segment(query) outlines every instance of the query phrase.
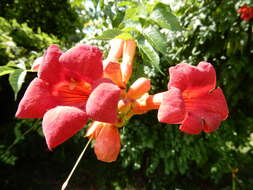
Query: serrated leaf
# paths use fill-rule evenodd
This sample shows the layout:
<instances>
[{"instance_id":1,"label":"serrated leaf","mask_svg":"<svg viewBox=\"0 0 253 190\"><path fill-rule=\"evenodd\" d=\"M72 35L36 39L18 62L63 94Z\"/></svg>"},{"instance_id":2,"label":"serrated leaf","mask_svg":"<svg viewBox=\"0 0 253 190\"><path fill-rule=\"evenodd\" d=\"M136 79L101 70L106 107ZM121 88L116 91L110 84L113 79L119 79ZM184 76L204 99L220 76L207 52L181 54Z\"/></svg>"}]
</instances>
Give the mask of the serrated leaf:
<instances>
[{"instance_id":1,"label":"serrated leaf","mask_svg":"<svg viewBox=\"0 0 253 190\"><path fill-rule=\"evenodd\" d=\"M132 35L128 33L121 33L121 34L115 37L116 38L126 40L134 39Z\"/></svg>"},{"instance_id":2,"label":"serrated leaf","mask_svg":"<svg viewBox=\"0 0 253 190\"><path fill-rule=\"evenodd\" d=\"M122 33L122 31L118 29L110 29L105 31L104 31L101 35L95 38L95 39L100 40L110 40L114 38Z\"/></svg>"},{"instance_id":3,"label":"serrated leaf","mask_svg":"<svg viewBox=\"0 0 253 190\"><path fill-rule=\"evenodd\" d=\"M140 32L140 34L143 29L141 24L140 23L140 22L129 20L124 20L119 27L121 27L123 32L128 32L133 31Z\"/></svg>"},{"instance_id":4,"label":"serrated leaf","mask_svg":"<svg viewBox=\"0 0 253 190\"><path fill-rule=\"evenodd\" d=\"M22 86L22 85L24 82L25 77L27 73L27 71L26 70L18 69L16 70L9 75L9 82L14 92L15 98L16 100L17 96L17 95Z\"/></svg>"},{"instance_id":5,"label":"serrated leaf","mask_svg":"<svg viewBox=\"0 0 253 190\"><path fill-rule=\"evenodd\" d=\"M172 30L180 30L182 29L178 21L177 17L173 14L171 13L170 9L167 5L160 3L158 3L154 9L150 16L150 19L157 23L160 27Z\"/></svg>"},{"instance_id":6,"label":"serrated leaf","mask_svg":"<svg viewBox=\"0 0 253 190\"><path fill-rule=\"evenodd\" d=\"M158 54L154 49L150 43L145 39L142 39L138 40L138 47L139 49L145 57L143 57L143 59L148 58L148 59L151 64L152 65L159 71L162 73L163 73L160 68L159 63L160 63L160 59Z\"/></svg>"},{"instance_id":7,"label":"serrated leaf","mask_svg":"<svg viewBox=\"0 0 253 190\"><path fill-rule=\"evenodd\" d=\"M149 27L144 29L143 33L146 39L152 44L155 49L164 54L166 54L167 45L166 38L157 28L151 26Z\"/></svg>"},{"instance_id":8,"label":"serrated leaf","mask_svg":"<svg viewBox=\"0 0 253 190\"><path fill-rule=\"evenodd\" d=\"M146 19L148 15L148 12L145 5L143 4L138 4L138 6L133 7L126 9L124 20L125 20L139 21L139 17L140 18Z\"/></svg>"},{"instance_id":9,"label":"serrated leaf","mask_svg":"<svg viewBox=\"0 0 253 190\"><path fill-rule=\"evenodd\" d=\"M7 66L0 66L0 76L2 76L8 74L9 74L15 71L15 69L11 67Z\"/></svg>"},{"instance_id":10,"label":"serrated leaf","mask_svg":"<svg viewBox=\"0 0 253 190\"><path fill-rule=\"evenodd\" d=\"M134 8L129 8L126 10L124 20L129 20L138 21L139 17L138 19L138 8L136 7L132 7Z\"/></svg>"}]
</instances>

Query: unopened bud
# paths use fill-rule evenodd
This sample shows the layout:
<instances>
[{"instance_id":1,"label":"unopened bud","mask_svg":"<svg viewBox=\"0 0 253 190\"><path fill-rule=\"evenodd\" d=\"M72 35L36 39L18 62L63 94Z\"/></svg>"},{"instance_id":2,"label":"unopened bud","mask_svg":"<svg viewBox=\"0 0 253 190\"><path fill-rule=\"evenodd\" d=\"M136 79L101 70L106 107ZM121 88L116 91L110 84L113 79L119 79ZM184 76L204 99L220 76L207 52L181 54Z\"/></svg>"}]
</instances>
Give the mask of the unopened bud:
<instances>
[{"instance_id":1,"label":"unopened bud","mask_svg":"<svg viewBox=\"0 0 253 190\"><path fill-rule=\"evenodd\" d=\"M137 99L139 98L149 91L151 87L151 84L149 79L142 77L138 79L130 86L130 87L128 91L127 96L128 98Z\"/></svg>"},{"instance_id":2,"label":"unopened bud","mask_svg":"<svg viewBox=\"0 0 253 190\"><path fill-rule=\"evenodd\" d=\"M115 61L119 59L120 58L121 58L123 52L124 40L120 39L115 39L117 38L113 39L110 42L110 46L111 46L110 50L108 54L107 60L111 61Z\"/></svg>"},{"instance_id":3,"label":"unopened bud","mask_svg":"<svg viewBox=\"0 0 253 190\"><path fill-rule=\"evenodd\" d=\"M121 67L122 76L123 78L123 82L126 84L131 76L132 72L133 59L134 59L136 48L136 44L135 40L126 40L124 44L123 55Z\"/></svg>"}]
</instances>

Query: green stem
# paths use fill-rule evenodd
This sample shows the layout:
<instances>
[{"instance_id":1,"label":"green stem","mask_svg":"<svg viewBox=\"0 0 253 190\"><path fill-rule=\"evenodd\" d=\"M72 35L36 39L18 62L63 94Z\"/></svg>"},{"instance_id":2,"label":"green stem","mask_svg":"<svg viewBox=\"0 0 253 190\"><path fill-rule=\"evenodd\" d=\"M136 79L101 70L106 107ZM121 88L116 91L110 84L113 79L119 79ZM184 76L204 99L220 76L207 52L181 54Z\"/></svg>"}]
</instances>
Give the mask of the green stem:
<instances>
[{"instance_id":1,"label":"green stem","mask_svg":"<svg viewBox=\"0 0 253 190\"><path fill-rule=\"evenodd\" d=\"M232 190L236 190L236 183L235 178L236 177L232 176Z\"/></svg>"}]
</instances>

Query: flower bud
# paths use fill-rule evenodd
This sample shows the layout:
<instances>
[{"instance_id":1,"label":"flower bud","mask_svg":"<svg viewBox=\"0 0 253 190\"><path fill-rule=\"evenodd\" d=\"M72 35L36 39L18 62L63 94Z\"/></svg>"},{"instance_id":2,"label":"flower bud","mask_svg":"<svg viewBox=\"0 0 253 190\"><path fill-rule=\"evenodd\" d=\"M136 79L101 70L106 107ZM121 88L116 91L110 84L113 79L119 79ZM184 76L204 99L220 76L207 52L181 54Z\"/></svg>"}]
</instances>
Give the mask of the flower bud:
<instances>
[{"instance_id":1,"label":"flower bud","mask_svg":"<svg viewBox=\"0 0 253 190\"><path fill-rule=\"evenodd\" d=\"M113 39L110 42L110 46L111 46L110 50L108 54L107 60L112 61L118 61L119 58L121 58L123 50L124 42L124 40L120 39L115 39L117 38Z\"/></svg>"},{"instance_id":2,"label":"flower bud","mask_svg":"<svg viewBox=\"0 0 253 190\"><path fill-rule=\"evenodd\" d=\"M132 72L132 68L134 56L135 56L136 44L135 40L126 40L124 44L123 55L121 67L121 69L123 80L123 81L126 85L128 81L131 76Z\"/></svg>"},{"instance_id":3,"label":"flower bud","mask_svg":"<svg viewBox=\"0 0 253 190\"><path fill-rule=\"evenodd\" d=\"M139 98L150 90L151 86L150 80L146 78L140 77L142 78L137 79L130 87L128 91L127 96L128 98L137 99Z\"/></svg>"}]
</instances>

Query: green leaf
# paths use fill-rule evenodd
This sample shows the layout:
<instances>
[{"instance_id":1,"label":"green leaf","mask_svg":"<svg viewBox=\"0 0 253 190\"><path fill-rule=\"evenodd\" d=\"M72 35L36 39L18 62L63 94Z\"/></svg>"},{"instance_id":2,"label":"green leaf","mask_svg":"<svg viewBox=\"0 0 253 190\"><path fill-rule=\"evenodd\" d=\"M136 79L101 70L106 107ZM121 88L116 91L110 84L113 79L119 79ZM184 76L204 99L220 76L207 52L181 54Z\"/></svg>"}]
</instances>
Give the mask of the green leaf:
<instances>
[{"instance_id":1,"label":"green leaf","mask_svg":"<svg viewBox=\"0 0 253 190\"><path fill-rule=\"evenodd\" d=\"M145 57L143 57L144 61L146 57L147 58L151 64L152 65L159 71L163 74L163 73L160 68L159 63L160 63L160 59L158 54L154 49L150 43L145 39L141 39L139 40L138 41L138 47L142 54L143 55L145 55Z\"/></svg>"},{"instance_id":2,"label":"green leaf","mask_svg":"<svg viewBox=\"0 0 253 190\"><path fill-rule=\"evenodd\" d=\"M145 5L141 3L142 4L138 4L138 6L126 9L124 20L126 20L139 21L139 17L140 18L146 19L148 16L148 11Z\"/></svg>"},{"instance_id":3,"label":"green leaf","mask_svg":"<svg viewBox=\"0 0 253 190\"><path fill-rule=\"evenodd\" d=\"M138 19L138 8L136 7L132 7L134 8L129 8L126 10L124 20L129 20L138 21L139 17Z\"/></svg>"},{"instance_id":4,"label":"green leaf","mask_svg":"<svg viewBox=\"0 0 253 190\"><path fill-rule=\"evenodd\" d=\"M133 7L139 5L135 2L129 1L121 1L123 2L119 2L117 5L118 7L122 7L127 6Z\"/></svg>"},{"instance_id":5,"label":"green leaf","mask_svg":"<svg viewBox=\"0 0 253 190\"><path fill-rule=\"evenodd\" d=\"M0 66L0 76L2 76L8 74L9 74L15 71L15 68L14 68L7 66Z\"/></svg>"},{"instance_id":6,"label":"green leaf","mask_svg":"<svg viewBox=\"0 0 253 190\"><path fill-rule=\"evenodd\" d=\"M118 29L110 29L105 31L101 34L102 35L96 37L95 39L100 40L110 40L114 38L122 33L122 31Z\"/></svg>"},{"instance_id":7,"label":"green leaf","mask_svg":"<svg viewBox=\"0 0 253 190\"><path fill-rule=\"evenodd\" d=\"M155 49L164 54L166 54L167 45L166 38L157 28L151 26L149 27L144 29L143 33L146 39L152 44Z\"/></svg>"},{"instance_id":8,"label":"green leaf","mask_svg":"<svg viewBox=\"0 0 253 190\"><path fill-rule=\"evenodd\" d=\"M172 30L180 30L182 29L178 21L177 17L173 14L172 14L170 9L169 6L161 3L158 3L154 9L150 16L150 19L157 23L160 27Z\"/></svg>"},{"instance_id":9,"label":"green leaf","mask_svg":"<svg viewBox=\"0 0 253 190\"><path fill-rule=\"evenodd\" d=\"M126 40L134 39L132 35L129 33L121 33L121 34L115 37L116 38Z\"/></svg>"},{"instance_id":10,"label":"green leaf","mask_svg":"<svg viewBox=\"0 0 253 190\"><path fill-rule=\"evenodd\" d=\"M25 77L27 73L27 71L26 70L18 69L16 70L9 75L9 82L13 90L15 95L15 100L17 97L17 95L22 86L22 85L24 82Z\"/></svg>"}]
</instances>

